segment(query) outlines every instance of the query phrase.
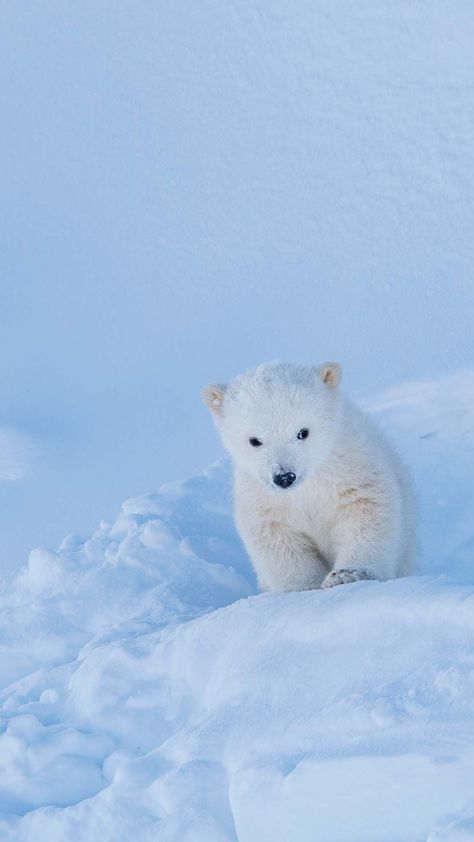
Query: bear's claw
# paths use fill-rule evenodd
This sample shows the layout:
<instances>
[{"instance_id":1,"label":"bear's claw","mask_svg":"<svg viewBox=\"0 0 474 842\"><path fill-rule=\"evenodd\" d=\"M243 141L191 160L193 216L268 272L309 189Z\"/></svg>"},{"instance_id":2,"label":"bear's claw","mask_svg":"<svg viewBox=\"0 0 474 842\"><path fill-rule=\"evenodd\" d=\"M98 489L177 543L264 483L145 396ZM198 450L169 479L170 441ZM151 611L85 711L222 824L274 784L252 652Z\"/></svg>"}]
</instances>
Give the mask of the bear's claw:
<instances>
[{"instance_id":1,"label":"bear's claw","mask_svg":"<svg viewBox=\"0 0 474 842\"><path fill-rule=\"evenodd\" d=\"M327 574L322 584L322 588L328 588L348 583L364 580L372 580L376 578L371 572L363 569L342 569L338 570L334 570Z\"/></svg>"}]
</instances>

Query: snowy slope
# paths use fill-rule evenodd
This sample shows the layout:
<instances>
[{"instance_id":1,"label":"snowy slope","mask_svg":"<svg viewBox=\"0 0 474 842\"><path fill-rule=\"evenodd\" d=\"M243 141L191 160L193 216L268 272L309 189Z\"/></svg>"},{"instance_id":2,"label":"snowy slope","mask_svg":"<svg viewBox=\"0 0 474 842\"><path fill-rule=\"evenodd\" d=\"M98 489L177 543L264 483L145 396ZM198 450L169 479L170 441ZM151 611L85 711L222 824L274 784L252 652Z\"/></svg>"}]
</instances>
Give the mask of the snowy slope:
<instances>
[{"instance_id":1,"label":"snowy slope","mask_svg":"<svg viewBox=\"0 0 474 842\"><path fill-rule=\"evenodd\" d=\"M365 582L325 591L285 594L257 594L254 578L233 527L230 512L230 471L226 461L198 476L126 502L114 524L103 523L87 542L67 538L57 553L35 549L22 573L1 594L2 733L0 737L0 838L6 842L96 842L380 842L466 842L474 839L474 492L474 371L467 370L448 378L398 387L365 402L394 437L414 470L420 494L425 554L421 576L385 583Z\"/></svg>"}]
</instances>

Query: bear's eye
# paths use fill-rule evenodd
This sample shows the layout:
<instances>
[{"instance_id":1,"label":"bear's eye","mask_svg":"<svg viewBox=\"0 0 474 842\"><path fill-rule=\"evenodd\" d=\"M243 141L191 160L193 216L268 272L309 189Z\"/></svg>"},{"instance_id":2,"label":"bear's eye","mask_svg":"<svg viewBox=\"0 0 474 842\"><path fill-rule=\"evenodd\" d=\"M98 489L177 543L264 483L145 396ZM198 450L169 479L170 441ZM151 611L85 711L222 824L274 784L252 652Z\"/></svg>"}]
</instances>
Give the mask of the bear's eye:
<instances>
[{"instance_id":1,"label":"bear's eye","mask_svg":"<svg viewBox=\"0 0 474 842\"><path fill-rule=\"evenodd\" d=\"M303 428L298 432L297 437L297 439L302 440L306 439L307 438L309 434L309 430L307 428Z\"/></svg>"},{"instance_id":2,"label":"bear's eye","mask_svg":"<svg viewBox=\"0 0 474 842\"><path fill-rule=\"evenodd\" d=\"M249 443L254 447L258 447L262 445L262 441L255 437L250 437L249 439Z\"/></svg>"}]
</instances>

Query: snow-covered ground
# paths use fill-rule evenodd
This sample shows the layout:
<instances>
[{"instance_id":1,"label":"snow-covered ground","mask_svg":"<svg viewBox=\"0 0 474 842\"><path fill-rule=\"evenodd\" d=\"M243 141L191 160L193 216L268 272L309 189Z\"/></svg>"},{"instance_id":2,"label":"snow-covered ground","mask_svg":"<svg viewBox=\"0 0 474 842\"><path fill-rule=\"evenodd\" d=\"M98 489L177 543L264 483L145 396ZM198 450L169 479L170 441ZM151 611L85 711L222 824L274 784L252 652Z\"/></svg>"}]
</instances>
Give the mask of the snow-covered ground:
<instances>
[{"instance_id":1,"label":"snow-covered ground","mask_svg":"<svg viewBox=\"0 0 474 842\"><path fill-rule=\"evenodd\" d=\"M68 537L57 553L39 549L1 596L2 733L0 737L0 838L6 842L237 842L473 842L474 828L474 370L464 370L449 377L397 387L364 402L395 439L414 470L420 497L424 554L420 576L385 583L363 582L323 591L261 595L232 524L230 512L230 471L226 461L197 476L125 502L115 523L103 523L86 542Z\"/></svg>"}]
</instances>

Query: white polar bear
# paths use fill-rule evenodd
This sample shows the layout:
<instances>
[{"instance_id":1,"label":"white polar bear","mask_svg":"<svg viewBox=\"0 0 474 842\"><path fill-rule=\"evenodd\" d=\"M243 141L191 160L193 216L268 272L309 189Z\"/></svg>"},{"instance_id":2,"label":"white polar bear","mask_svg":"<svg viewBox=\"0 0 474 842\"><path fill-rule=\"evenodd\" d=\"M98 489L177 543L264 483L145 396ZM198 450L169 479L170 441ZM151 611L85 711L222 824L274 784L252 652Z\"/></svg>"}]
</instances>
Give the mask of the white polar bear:
<instances>
[{"instance_id":1,"label":"white polar bear","mask_svg":"<svg viewBox=\"0 0 474 842\"><path fill-rule=\"evenodd\" d=\"M416 555L415 506L410 480L399 457L368 417L340 394L341 367L335 362L316 367L271 363L239 376L227 385L210 385L203 392L203 399L211 410L224 444L232 456L235 469L235 507L236 523L254 565L261 589L283 591L328 587L364 579L388 579L414 572Z\"/></svg>"}]
</instances>

